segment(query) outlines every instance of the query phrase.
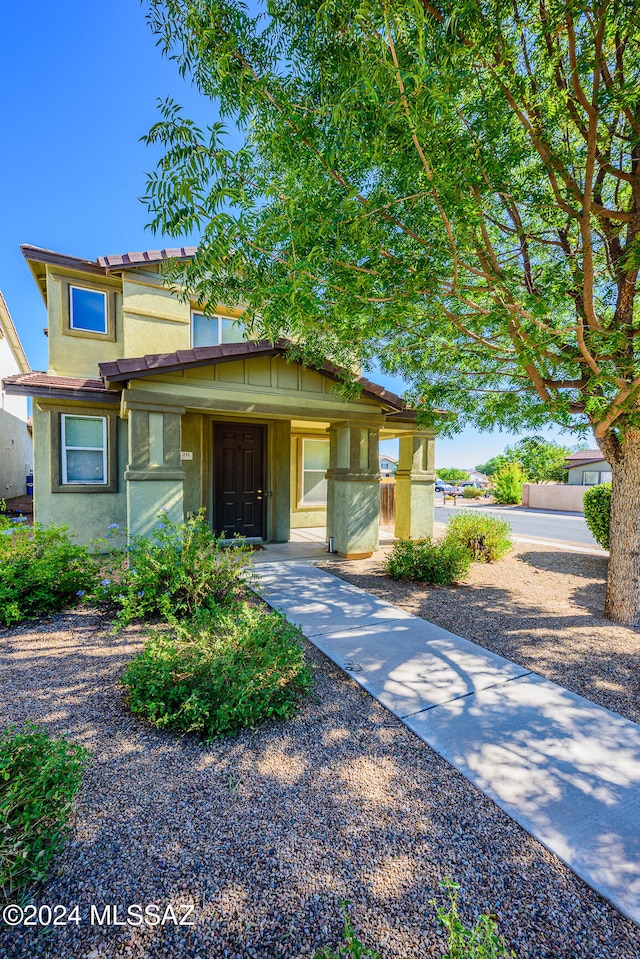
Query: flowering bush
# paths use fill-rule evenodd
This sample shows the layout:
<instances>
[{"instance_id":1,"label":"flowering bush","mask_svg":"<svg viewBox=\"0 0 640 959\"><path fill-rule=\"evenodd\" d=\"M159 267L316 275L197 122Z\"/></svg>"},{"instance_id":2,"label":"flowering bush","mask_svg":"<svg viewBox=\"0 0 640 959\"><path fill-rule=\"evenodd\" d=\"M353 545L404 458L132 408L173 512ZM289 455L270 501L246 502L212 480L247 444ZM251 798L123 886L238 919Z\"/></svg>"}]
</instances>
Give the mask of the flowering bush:
<instances>
[{"instance_id":1,"label":"flowering bush","mask_svg":"<svg viewBox=\"0 0 640 959\"><path fill-rule=\"evenodd\" d=\"M302 697L311 685L311 672L305 661L301 633L279 613L246 603L237 603L230 607L203 610L188 623L175 623L171 633L156 633L149 638L142 652L128 664L122 680L127 689L130 710L148 719L158 727L199 734L208 740L246 726L251 727L268 718L288 718L295 712Z\"/></svg>"},{"instance_id":2,"label":"flowering bush","mask_svg":"<svg viewBox=\"0 0 640 959\"><path fill-rule=\"evenodd\" d=\"M28 526L22 519L10 520L3 517L0 522L0 625L7 626L75 604L86 594L94 590L99 578L99 568L86 547L72 543L65 526Z\"/></svg>"},{"instance_id":3,"label":"flowering bush","mask_svg":"<svg viewBox=\"0 0 640 959\"><path fill-rule=\"evenodd\" d=\"M168 621L189 618L197 611L231 603L241 593L250 561L250 550L240 541L232 546L212 532L205 518L205 511L201 510L182 524L176 524L162 511L158 516L159 521L150 538L135 537L129 546L112 554L110 571L105 574L98 589L98 598L108 598L118 609L117 623L122 626L134 620L159 616Z\"/></svg>"}]
</instances>

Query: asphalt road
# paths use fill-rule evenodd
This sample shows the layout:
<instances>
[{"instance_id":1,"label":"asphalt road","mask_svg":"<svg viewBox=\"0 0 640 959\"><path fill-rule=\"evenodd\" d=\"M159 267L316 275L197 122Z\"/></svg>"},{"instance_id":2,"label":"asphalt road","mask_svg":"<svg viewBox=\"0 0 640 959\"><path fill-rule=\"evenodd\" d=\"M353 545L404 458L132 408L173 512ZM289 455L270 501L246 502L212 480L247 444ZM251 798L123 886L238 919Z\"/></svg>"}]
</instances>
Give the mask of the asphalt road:
<instances>
[{"instance_id":1,"label":"asphalt road","mask_svg":"<svg viewBox=\"0 0 640 959\"><path fill-rule=\"evenodd\" d=\"M515 536L520 537L580 545L597 548L597 544L587 528L582 514L533 510L517 507L489 505L441 506L442 496L436 492L435 522L446 523L448 519L462 510L475 510L505 519L511 524Z\"/></svg>"}]
</instances>

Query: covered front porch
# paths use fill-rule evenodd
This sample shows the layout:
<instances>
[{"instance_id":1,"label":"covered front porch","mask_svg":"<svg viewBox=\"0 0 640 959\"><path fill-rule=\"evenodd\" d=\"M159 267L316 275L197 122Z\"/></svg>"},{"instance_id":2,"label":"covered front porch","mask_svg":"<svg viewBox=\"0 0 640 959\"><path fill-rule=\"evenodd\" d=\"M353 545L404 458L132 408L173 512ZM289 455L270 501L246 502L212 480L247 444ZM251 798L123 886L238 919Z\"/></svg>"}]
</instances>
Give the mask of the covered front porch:
<instances>
[{"instance_id":1,"label":"covered front porch","mask_svg":"<svg viewBox=\"0 0 640 959\"><path fill-rule=\"evenodd\" d=\"M399 439L399 462L396 477L395 537L424 538L433 531L434 434L417 427L415 415L393 394L366 380L360 380L361 391L352 399L336 391L337 372L331 367L312 370L286 360L284 348L247 343L215 348L161 357L121 364L103 364L101 370L111 389L121 389L120 417L127 421L128 457L124 478L129 533L148 535L156 523L158 510L165 508L176 523L204 507L215 531L227 537L239 535L266 543L288 544L309 535L314 549L329 543L336 554L353 559L369 556L379 545L380 501L379 441L394 438Z\"/></svg>"}]
</instances>

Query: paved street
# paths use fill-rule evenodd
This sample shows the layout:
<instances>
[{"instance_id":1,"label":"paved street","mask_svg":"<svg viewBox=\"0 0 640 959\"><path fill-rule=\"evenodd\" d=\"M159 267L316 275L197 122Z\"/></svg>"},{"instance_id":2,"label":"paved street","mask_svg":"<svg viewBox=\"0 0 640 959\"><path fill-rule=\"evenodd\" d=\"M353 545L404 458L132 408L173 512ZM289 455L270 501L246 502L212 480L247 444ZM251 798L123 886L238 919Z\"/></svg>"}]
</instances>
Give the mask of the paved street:
<instances>
[{"instance_id":1,"label":"paved street","mask_svg":"<svg viewBox=\"0 0 640 959\"><path fill-rule=\"evenodd\" d=\"M462 509L476 509L507 520L511 525L515 536L583 545L597 548L597 544L587 528L582 514L574 514L563 512L550 512L526 509L519 507L474 505L470 506L442 506L442 496L436 493L435 523L444 523Z\"/></svg>"}]
</instances>

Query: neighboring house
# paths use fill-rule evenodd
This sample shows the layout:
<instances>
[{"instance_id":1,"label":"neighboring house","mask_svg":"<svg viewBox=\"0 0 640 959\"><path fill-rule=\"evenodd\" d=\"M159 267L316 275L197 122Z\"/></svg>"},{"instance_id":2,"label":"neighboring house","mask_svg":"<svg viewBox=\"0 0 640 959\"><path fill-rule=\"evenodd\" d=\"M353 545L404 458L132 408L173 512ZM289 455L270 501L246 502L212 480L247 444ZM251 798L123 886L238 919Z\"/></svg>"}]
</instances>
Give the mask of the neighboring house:
<instances>
[{"instance_id":1,"label":"neighboring house","mask_svg":"<svg viewBox=\"0 0 640 959\"><path fill-rule=\"evenodd\" d=\"M350 557L368 555L377 547L379 512L379 439L399 438L400 460L397 475L396 536L420 538L432 534L434 433L417 427L415 414L396 395L361 377L359 397L347 401L334 390L340 372L330 362L312 369L287 360L287 342L245 341L238 312L219 306L215 315L205 316L195 303L186 302L164 285L160 267L165 259L193 257L193 248L107 256L92 262L25 245L22 250L48 308L49 370L45 373L25 373L5 378L5 387L12 396L34 396L35 514L38 522L66 522L85 541L102 534L114 522L134 534L149 534L162 507L177 522L204 506L215 530L230 536L236 533L269 541L288 541L292 527L324 527L337 552Z\"/></svg>"},{"instance_id":2,"label":"neighboring house","mask_svg":"<svg viewBox=\"0 0 640 959\"><path fill-rule=\"evenodd\" d=\"M476 470L468 470L468 482L474 483L475 485L484 487L488 487L490 483L490 479L487 475L480 472Z\"/></svg>"},{"instance_id":3,"label":"neighboring house","mask_svg":"<svg viewBox=\"0 0 640 959\"><path fill-rule=\"evenodd\" d=\"M8 394L2 387L2 379L8 376L29 374L30 367L5 301L0 291L0 501L24 495L26 491L26 477L31 472L32 456L32 442L28 418L27 397Z\"/></svg>"},{"instance_id":4,"label":"neighboring house","mask_svg":"<svg viewBox=\"0 0 640 959\"><path fill-rule=\"evenodd\" d=\"M379 462L381 477L385 478L394 477L398 468L398 461L393 457L385 455L380 455Z\"/></svg>"},{"instance_id":5,"label":"neighboring house","mask_svg":"<svg viewBox=\"0 0 640 959\"><path fill-rule=\"evenodd\" d=\"M604 459L599 449L579 451L570 455L564 463L569 472L567 481L568 485L591 486L598 485L605 482L611 482L611 467Z\"/></svg>"}]
</instances>

